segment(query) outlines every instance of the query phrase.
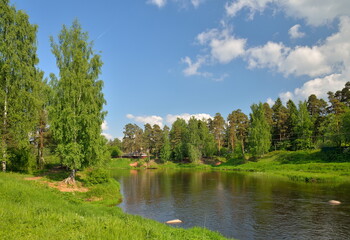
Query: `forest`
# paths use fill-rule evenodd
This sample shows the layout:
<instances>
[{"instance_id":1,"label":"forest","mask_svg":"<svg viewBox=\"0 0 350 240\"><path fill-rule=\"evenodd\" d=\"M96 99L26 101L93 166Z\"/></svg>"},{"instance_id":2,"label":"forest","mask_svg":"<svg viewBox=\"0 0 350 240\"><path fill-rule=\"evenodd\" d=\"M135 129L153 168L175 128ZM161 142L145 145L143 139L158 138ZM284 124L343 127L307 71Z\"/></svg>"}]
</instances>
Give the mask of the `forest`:
<instances>
[{"instance_id":1,"label":"forest","mask_svg":"<svg viewBox=\"0 0 350 240\"><path fill-rule=\"evenodd\" d=\"M96 53L87 33L83 31L78 21L74 21L71 26L64 26L57 37L50 36L51 52L55 58L59 74L50 74L49 79L44 77L44 72L38 68L37 43L36 37L38 26L30 23L28 15L12 6L6 1L1 1L0 60L0 110L1 163L2 170L28 172L43 168L47 162L58 162L72 171L67 181L74 181L76 171L89 166L104 165L111 157L129 156L145 154L150 158L162 161L182 161L196 163L205 158L221 160L235 158L252 161L273 150L298 150L348 146L350 139L350 82L334 93L328 91L328 101L311 94L307 100L296 103L290 100L284 105L279 97L271 107L266 103L252 104L249 116L238 109L229 114L226 119L218 112L214 118L208 120L191 118L188 122L183 119L177 119L170 128L147 124L142 128L135 124L127 124L124 129L124 139L109 141L101 134L101 126L107 113L102 109L106 103L102 90L104 82L99 79L103 63L100 55Z\"/></svg>"},{"instance_id":2,"label":"forest","mask_svg":"<svg viewBox=\"0 0 350 240\"><path fill-rule=\"evenodd\" d=\"M137 125L129 123L124 128L124 136L122 140L116 139L108 143L114 156L122 155L121 150L125 153L139 154L144 153L151 157L165 161L173 160L178 161L186 160L188 162L197 163L203 158L217 158L218 160L234 158L239 158L245 160L253 160L271 151L278 150L287 150L292 151L310 149L336 148L349 146L350 140L350 82L346 82L344 88L334 92L328 91L328 101L311 94L307 100L296 103L290 100L284 105L279 97L272 106L267 103L252 104L249 117L239 109L232 111L225 120L221 113L216 113L215 117L207 120L191 118L188 122L179 118L172 124L171 129L166 126L162 129L157 125L144 124L144 130Z\"/></svg>"}]
</instances>

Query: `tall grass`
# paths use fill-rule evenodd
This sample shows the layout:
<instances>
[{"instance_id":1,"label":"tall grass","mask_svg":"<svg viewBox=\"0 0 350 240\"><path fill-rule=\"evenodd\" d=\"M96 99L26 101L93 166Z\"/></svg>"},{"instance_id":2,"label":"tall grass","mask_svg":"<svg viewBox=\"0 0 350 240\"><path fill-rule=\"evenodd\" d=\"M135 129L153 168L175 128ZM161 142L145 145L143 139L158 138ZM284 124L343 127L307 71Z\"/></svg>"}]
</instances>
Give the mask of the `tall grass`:
<instances>
[{"instance_id":1,"label":"tall grass","mask_svg":"<svg viewBox=\"0 0 350 240\"><path fill-rule=\"evenodd\" d=\"M225 239L220 234L201 228L195 228L187 230L170 227L152 220L145 219L141 217L129 215L124 213L117 207L110 207L88 203L81 200L75 195L71 193L63 193L36 182L23 180L23 175L11 173L0 173L0 239L24 239L28 240L35 239L101 239L198 239Z\"/></svg>"}]
</instances>

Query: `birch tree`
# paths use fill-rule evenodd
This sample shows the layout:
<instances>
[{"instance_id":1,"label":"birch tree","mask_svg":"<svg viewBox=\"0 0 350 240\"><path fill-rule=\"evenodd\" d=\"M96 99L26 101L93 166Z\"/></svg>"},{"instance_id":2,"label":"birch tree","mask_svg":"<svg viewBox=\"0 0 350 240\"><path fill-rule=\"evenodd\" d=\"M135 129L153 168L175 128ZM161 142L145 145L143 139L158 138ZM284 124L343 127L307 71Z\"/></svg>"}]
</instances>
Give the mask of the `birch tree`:
<instances>
[{"instance_id":1,"label":"birch tree","mask_svg":"<svg viewBox=\"0 0 350 240\"><path fill-rule=\"evenodd\" d=\"M58 144L57 148L57 152L60 157L62 164L70 168L71 172L70 176L66 179L66 183L74 183L76 170L83 167L97 164L106 158L106 146L101 135L101 126L106 112L103 111L103 107L106 102L102 93L103 81L98 79L101 72L102 63L100 55L96 54L92 49L93 45L88 40L88 34L82 30L80 25L76 19L70 27L64 26L58 36L58 42L57 44L52 36L51 41L52 52L56 59L57 66L59 69L59 77L53 75L51 80L54 93L52 107L50 113L50 126L52 130L53 136Z\"/></svg>"}]
</instances>

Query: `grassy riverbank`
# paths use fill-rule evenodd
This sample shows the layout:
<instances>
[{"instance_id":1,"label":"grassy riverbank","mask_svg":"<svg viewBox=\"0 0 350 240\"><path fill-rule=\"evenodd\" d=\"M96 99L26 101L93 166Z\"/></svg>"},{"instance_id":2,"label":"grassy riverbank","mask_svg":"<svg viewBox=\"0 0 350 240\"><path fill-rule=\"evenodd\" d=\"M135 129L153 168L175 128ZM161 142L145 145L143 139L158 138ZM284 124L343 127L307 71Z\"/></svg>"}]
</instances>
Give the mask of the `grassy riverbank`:
<instances>
[{"instance_id":1,"label":"grassy riverbank","mask_svg":"<svg viewBox=\"0 0 350 240\"><path fill-rule=\"evenodd\" d=\"M33 176L11 173L0 173L0 226L2 239L106 239L222 239L226 239L218 234L202 228L195 228L187 230L183 229L170 227L152 220L145 219L141 217L129 215L122 212L119 208L106 206L112 202L107 196L107 201L89 201L93 198L97 199L110 195L114 195L114 203L118 198L119 186L116 182L100 184L96 184L95 187L89 186L90 191L86 192L61 192L44 182L33 180ZM52 174L50 183L54 183ZM31 179L31 181L24 179Z\"/></svg>"},{"instance_id":2,"label":"grassy riverbank","mask_svg":"<svg viewBox=\"0 0 350 240\"><path fill-rule=\"evenodd\" d=\"M226 163L216 166L208 164L188 164L168 162L163 164L159 164L153 165L153 167L163 169L169 168L174 169L196 169L241 171L252 172L262 172L267 174L271 174L283 176L293 181L312 182L337 182L350 181L350 154L341 152L334 150L326 152L319 150L308 150L306 151L295 151L291 152L285 151L275 151L267 154L261 158L254 161L245 161L241 159L229 159ZM132 167L128 165L136 160L124 159L113 159L111 163L110 167L115 168L122 168L131 169Z\"/></svg>"},{"instance_id":3,"label":"grassy riverbank","mask_svg":"<svg viewBox=\"0 0 350 240\"><path fill-rule=\"evenodd\" d=\"M335 182L350 181L350 162L343 162L347 158L341 154L332 157L333 153L324 153L319 150L311 150L309 151L298 151L294 152L278 151L267 154L255 162L247 162L243 164L234 164L235 160L232 160L213 168L220 170L233 170L253 172L263 172L269 174L274 174L284 176L293 181L316 182Z\"/></svg>"}]
</instances>

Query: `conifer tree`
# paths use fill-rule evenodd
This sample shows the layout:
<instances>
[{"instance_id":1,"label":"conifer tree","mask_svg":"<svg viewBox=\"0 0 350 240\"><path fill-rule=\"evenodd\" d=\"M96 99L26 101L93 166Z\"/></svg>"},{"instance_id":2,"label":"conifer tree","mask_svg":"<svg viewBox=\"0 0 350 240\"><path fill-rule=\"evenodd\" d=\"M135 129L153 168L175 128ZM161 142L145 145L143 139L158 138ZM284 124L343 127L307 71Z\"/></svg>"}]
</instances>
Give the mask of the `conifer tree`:
<instances>
[{"instance_id":1,"label":"conifer tree","mask_svg":"<svg viewBox=\"0 0 350 240\"><path fill-rule=\"evenodd\" d=\"M58 37L58 42L57 44L52 36L51 41L52 52L56 58L56 63L59 70L59 78L53 77L51 81L53 86L54 95L52 106L50 113L50 125L54 137L58 144L57 151L62 163L72 170L70 177L66 179L66 183L74 183L76 170L83 167L96 164L106 159L106 147L105 140L101 135L101 126L106 112L103 111L103 106L106 102L102 93L103 81L98 79L101 72L102 63L100 55L94 53L91 42L88 42L88 34L82 30L80 25L76 19L70 28L64 25Z\"/></svg>"}]
</instances>

